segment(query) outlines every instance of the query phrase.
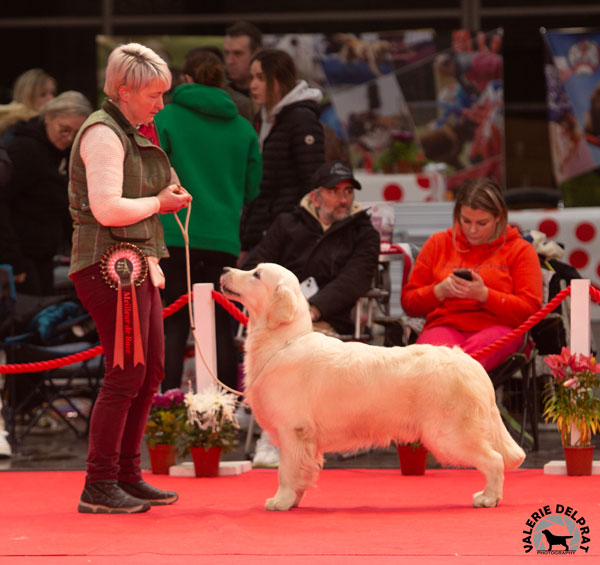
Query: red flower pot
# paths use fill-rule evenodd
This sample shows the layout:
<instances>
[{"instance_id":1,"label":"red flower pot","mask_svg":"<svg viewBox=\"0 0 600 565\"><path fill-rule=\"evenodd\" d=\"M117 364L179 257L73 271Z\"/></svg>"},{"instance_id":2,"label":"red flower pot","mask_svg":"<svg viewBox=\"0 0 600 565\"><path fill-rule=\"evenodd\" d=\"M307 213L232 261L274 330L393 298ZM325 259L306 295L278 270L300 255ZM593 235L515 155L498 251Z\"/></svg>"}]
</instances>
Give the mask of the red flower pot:
<instances>
[{"instance_id":1,"label":"red flower pot","mask_svg":"<svg viewBox=\"0 0 600 565\"><path fill-rule=\"evenodd\" d=\"M154 474L169 474L169 468L173 465L175 465L176 459L176 454L174 446L171 444L158 444L153 448L149 446L148 447L151 465L151 469Z\"/></svg>"},{"instance_id":2,"label":"red flower pot","mask_svg":"<svg viewBox=\"0 0 600 565\"><path fill-rule=\"evenodd\" d=\"M594 446L577 446L575 447L563 447L564 451L567 471L567 475L574 476L587 475L591 475L592 471L594 450Z\"/></svg>"},{"instance_id":3,"label":"red flower pot","mask_svg":"<svg viewBox=\"0 0 600 565\"><path fill-rule=\"evenodd\" d=\"M397 445L397 449L399 457L401 472L404 475L424 475L426 467L427 450L422 444L415 448L411 445Z\"/></svg>"},{"instance_id":4,"label":"red flower pot","mask_svg":"<svg viewBox=\"0 0 600 565\"><path fill-rule=\"evenodd\" d=\"M218 447L209 448L208 450L202 447L192 447L190 450L194 464L196 477L211 477L218 476L220 460L222 448Z\"/></svg>"}]
</instances>

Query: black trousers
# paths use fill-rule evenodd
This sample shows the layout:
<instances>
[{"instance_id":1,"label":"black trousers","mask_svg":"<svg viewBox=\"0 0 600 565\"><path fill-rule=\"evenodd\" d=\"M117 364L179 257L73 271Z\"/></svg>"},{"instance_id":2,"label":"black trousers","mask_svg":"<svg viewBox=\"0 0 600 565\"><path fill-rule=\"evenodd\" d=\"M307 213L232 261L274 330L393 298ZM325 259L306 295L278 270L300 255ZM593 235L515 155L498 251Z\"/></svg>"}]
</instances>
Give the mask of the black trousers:
<instances>
[{"instance_id":1,"label":"black trousers","mask_svg":"<svg viewBox=\"0 0 600 565\"><path fill-rule=\"evenodd\" d=\"M185 350L190 328L187 305L165 319L165 377L161 385L163 391L181 386ZM215 321L218 377L224 384L237 389L238 361L238 352L234 338L234 327L231 316L219 305L215 303ZM190 261L191 283L213 283L215 290L220 291L219 279L225 266L235 267L236 257L228 253L206 250L190 249ZM185 251L184 247L170 247L169 252L171 256L160 263L166 278L165 288L162 292L165 305L169 305L187 291ZM195 319L195 323L198 328L204 321Z\"/></svg>"}]
</instances>

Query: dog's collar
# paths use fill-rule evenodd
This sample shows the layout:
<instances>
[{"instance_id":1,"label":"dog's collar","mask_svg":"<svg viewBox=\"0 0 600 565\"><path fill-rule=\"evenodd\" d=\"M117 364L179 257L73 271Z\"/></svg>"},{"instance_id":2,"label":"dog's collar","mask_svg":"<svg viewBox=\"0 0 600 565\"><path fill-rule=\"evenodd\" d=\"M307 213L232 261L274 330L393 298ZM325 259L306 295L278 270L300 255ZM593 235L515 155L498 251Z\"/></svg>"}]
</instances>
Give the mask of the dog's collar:
<instances>
[{"instance_id":1,"label":"dog's collar","mask_svg":"<svg viewBox=\"0 0 600 565\"><path fill-rule=\"evenodd\" d=\"M248 391L251 388L257 383L260 377L269 363L278 355L284 351L287 347L293 344L300 339L313 332L310 330L306 332L286 341L282 347L273 354L267 359L258 373L246 390Z\"/></svg>"}]
</instances>

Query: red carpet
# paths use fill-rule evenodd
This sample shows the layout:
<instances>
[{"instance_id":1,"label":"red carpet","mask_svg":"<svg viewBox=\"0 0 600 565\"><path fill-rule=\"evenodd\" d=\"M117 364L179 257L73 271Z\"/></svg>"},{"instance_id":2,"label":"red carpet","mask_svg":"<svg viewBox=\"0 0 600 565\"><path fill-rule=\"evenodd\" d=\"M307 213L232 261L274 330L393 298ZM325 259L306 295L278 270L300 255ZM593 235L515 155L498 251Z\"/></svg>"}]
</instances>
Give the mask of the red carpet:
<instances>
[{"instance_id":1,"label":"red carpet","mask_svg":"<svg viewBox=\"0 0 600 565\"><path fill-rule=\"evenodd\" d=\"M504 500L497 509L474 509L471 505L472 492L483 488L483 477L474 470L428 470L424 477L405 477L397 470L354 469L322 471L317 487L307 492L300 508L284 513L269 513L263 509L264 499L276 491L276 471L256 470L240 476L209 479L168 477L148 474L146 478L156 486L178 490L181 499L173 506L153 507L148 513L136 515L81 515L75 511L84 479L84 472L1 473L0 563L114 564L159 563L284 563L291 565L302 563L457 563L521 563L561 558L583 558L600 555L600 483L600 476L582 477L544 476L541 470L516 471L506 475ZM558 504L575 509L590 527L587 555L581 548L572 556L525 554L522 540L531 514L547 504L554 510Z\"/></svg>"}]
</instances>

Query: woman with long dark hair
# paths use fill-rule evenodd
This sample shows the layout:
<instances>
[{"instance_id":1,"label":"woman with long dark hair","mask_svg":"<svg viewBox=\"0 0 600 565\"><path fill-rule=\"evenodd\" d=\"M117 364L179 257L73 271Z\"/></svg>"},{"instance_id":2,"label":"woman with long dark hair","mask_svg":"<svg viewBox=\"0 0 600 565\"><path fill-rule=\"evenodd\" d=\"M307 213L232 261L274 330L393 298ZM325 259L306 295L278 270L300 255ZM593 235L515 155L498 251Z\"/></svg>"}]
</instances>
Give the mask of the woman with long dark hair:
<instances>
[{"instance_id":1,"label":"woman with long dark hair","mask_svg":"<svg viewBox=\"0 0 600 565\"><path fill-rule=\"evenodd\" d=\"M324 161L324 139L323 128L319 119L319 104L323 94L317 89L312 88L303 80L298 80L295 63L286 52L275 49L263 49L253 59L250 66L251 78L250 92L253 99L260 107L256 122L263 162L263 175L259 195L248 207L243 217L241 228L242 251L247 252L257 245L277 214L292 210L311 189L310 183L313 173Z\"/></svg>"}]
</instances>

